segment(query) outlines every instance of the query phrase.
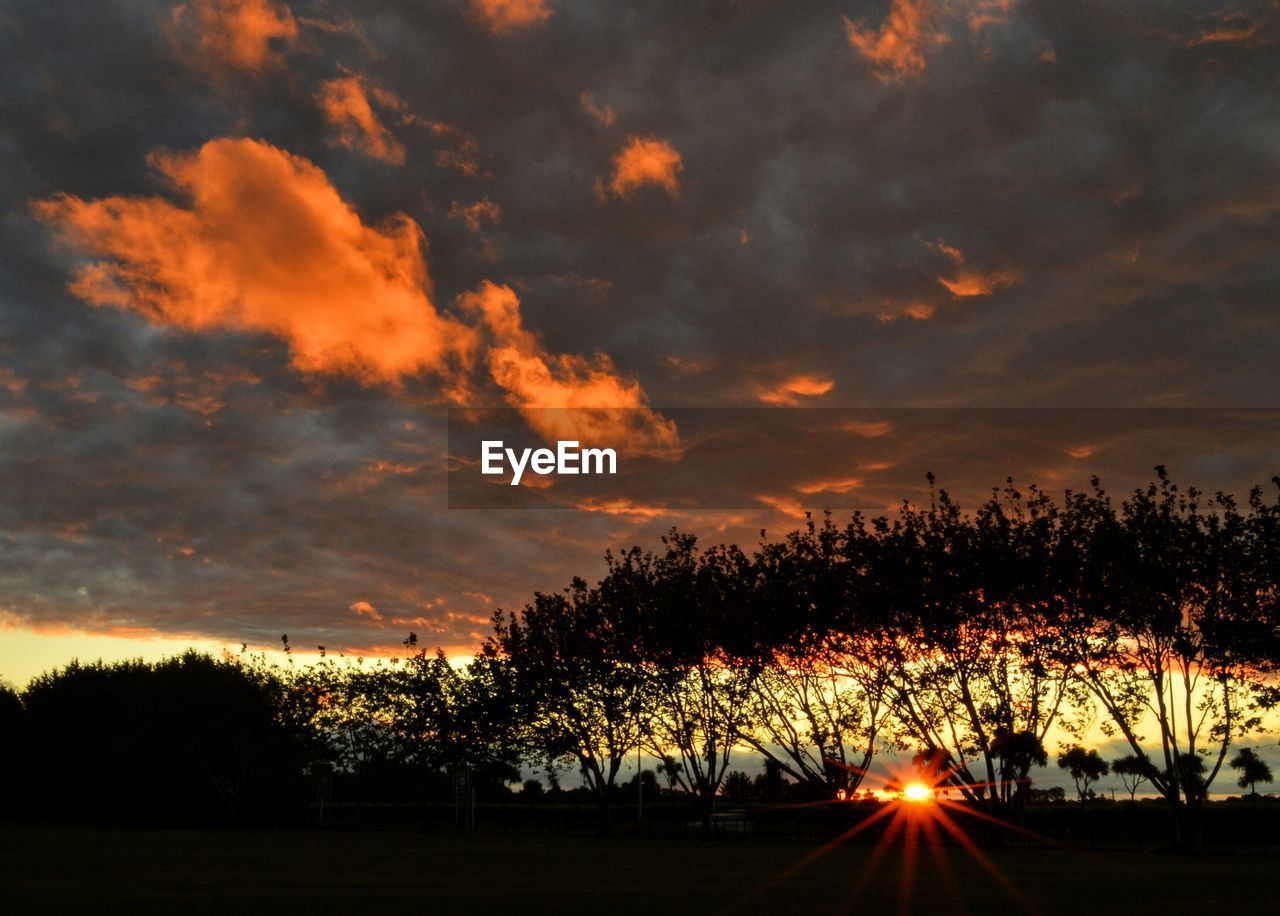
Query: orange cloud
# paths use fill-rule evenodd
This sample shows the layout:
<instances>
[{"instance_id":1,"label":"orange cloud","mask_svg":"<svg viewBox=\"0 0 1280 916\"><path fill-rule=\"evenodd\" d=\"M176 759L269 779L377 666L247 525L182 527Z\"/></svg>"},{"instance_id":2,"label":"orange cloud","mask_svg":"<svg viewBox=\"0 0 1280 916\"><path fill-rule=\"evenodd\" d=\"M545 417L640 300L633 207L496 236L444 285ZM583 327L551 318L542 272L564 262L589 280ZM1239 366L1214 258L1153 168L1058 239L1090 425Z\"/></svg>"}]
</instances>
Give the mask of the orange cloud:
<instances>
[{"instance_id":1,"label":"orange cloud","mask_svg":"<svg viewBox=\"0 0 1280 916\"><path fill-rule=\"evenodd\" d=\"M890 433L894 427L887 421L862 421L852 420L840 424L837 429L844 432L851 432L865 438L878 438ZM878 470L878 468L868 465L863 468L869 470Z\"/></svg>"},{"instance_id":2,"label":"orange cloud","mask_svg":"<svg viewBox=\"0 0 1280 916\"><path fill-rule=\"evenodd\" d=\"M293 365L301 371L347 374L369 384L398 385L404 376L433 374L445 379L454 398L467 392L469 372L482 365L505 395L543 436L661 452L678 446L675 424L650 410L639 382L619 376L608 356L552 355L524 324L513 290L487 282L458 301L470 324L438 311L433 303L419 226L402 213L381 227L367 226L316 166L262 141L221 138L187 154L153 153L150 164L172 185L179 202L160 197L111 197L91 202L66 194L34 204L36 216L53 224L64 242L96 259L76 269L71 289L88 303L136 311L155 323L191 330L231 329L272 334L288 343ZM497 206L490 204L471 216L497 218ZM213 412L222 405L212 400L192 406ZM146 380L138 389L149 392L156 384Z\"/></svg>"},{"instance_id":3,"label":"orange cloud","mask_svg":"<svg viewBox=\"0 0 1280 916\"><path fill-rule=\"evenodd\" d=\"M930 247L946 256L957 268L950 277L942 276L937 277L938 282L958 298L964 298L990 295L998 289L1016 282L1017 276L1007 271L983 271L966 266L966 258L962 251L940 241Z\"/></svg>"},{"instance_id":4,"label":"orange cloud","mask_svg":"<svg viewBox=\"0 0 1280 916\"><path fill-rule=\"evenodd\" d=\"M1007 20L1017 0L974 0L967 14L967 22L972 32L977 32L986 26L1004 24Z\"/></svg>"},{"instance_id":5,"label":"orange cloud","mask_svg":"<svg viewBox=\"0 0 1280 916\"><path fill-rule=\"evenodd\" d=\"M338 143L375 159L397 165L403 164L405 157L404 147L384 124L375 111L363 78L357 74L327 81L323 83L317 95L317 101L328 123L338 129ZM402 105L396 96L372 86L373 98L384 106L399 109Z\"/></svg>"},{"instance_id":6,"label":"orange cloud","mask_svg":"<svg viewBox=\"0 0 1280 916\"><path fill-rule=\"evenodd\" d=\"M845 494L862 486L864 481L859 478L841 478L830 480L818 481L795 487L796 491L804 495L811 495L826 492L838 494Z\"/></svg>"},{"instance_id":7,"label":"orange cloud","mask_svg":"<svg viewBox=\"0 0 1280 916\"><path fill-rule=\"evenodd\" d=\"M800 398L815 398L823 396L832 390L835 384L833 380L814 375L798 375L785 380L770 388L758 391L757 396L761 402L777 406L789 406L797 404Z\"/></svg>"},{"instance_id":8,"label":"orange cloud","mask_svg":"<svg viewBox=\"0 0 1280 916\"><path fill-rule=\"evenodd\" d=\"M668 507L661 505L653 506L636 503L628 499L597 500L590 499L574 505L577 509L590 512L597 512L609 515L637 518L647 520L671 515L671 511Z\"/></svg>"},{"instance_id":9,"label":"orange cloud","mask_svg":"<svg viewBox=\"0 0 1280 916\"><path fill-rule=\"evenodd\" d=\"M477 139L471 134L443 121L424 121L410 117L410 121L423 124L430 130L435 138L443 144L436 151L436 163L442 168L452 169L469 178L474 178L480 176L479 147Z\"/></svg>"},{"instance_id":10,"label":"orange cloud","mask_svg":"<svg viewBox=\"0 0 1280 916\"><path fill-rule=\"evenodd\" d=\"M380 227L367 226L315 165L264 142L250 139L218 139L189 154L153 153L150 162L184 200L179 204L160 197L111 197L91 202L66 194L35 204L36 215L56 225L66 242L98 259L77 269L71 289L91 304L135 310L155 322L192 330L222 328L269 333L288 341L293 365L304 372L343 372L368 382L394 383L403 376L444 371L452 359L469 354L474 332L437 312L431 300L421 229L403 214Z\"/></svg>"},{"instance_id":11,"label":"orange cloud","mask_svg":"<svg viewBox=\"0 0 1280 916\"><path fill-rule=\"evenodd\" d=\"M892 322L904 318L908 318L915 321L926 321L935 316L937 310L936 306L930 303L916 302L896 310L890 308L883 311L877 317L883 323Z\"/></svg>"},{"instance_id":12,"label":"orange cloud","mask_svg":"<svg viewBox=\"0 0 1280 916\"><path fill-rule=\"evenodd\" d=\"M605 126L612 126L616 120L616 114L613 108L608 105L601 107L597 106L590 93L584 91L580 97L580 104L585 111Z\"/></svg>"},{"instance_id":13,"label":"orange cloud","mask_svg":"<svg viewBox=\"0 0 1280 916\"><path fill-rule=\"evenodd\" d=\"M962 298L990 295L998 289L1013 283L1015 276L1006 272L996 271L986 273L970 269L966 269L957 272L953 277L939 277L938 282L950 291L954 296Z\"/></svg>"},{"instance_id":14,"label":"orange cloud","mask_svg":"<svg viewBox=\"0 0 1280 916\"><path fill-rule=\"evenodd\" d=\"M220 73L235 71L259 72L267 66L278 62L278 46L293 44L298 38L299 27L288 6L275 0L190 0L173 8L169 29L170 38L181 50L193 52L206 67Z\"/></svg>"},{"instance_id":15,"label":"orange cloud","mask_svg":"<svg viewBox=\"0 0 1280 916\"><path fill-rule=\"evenodd\" d=\"M799 501L788 497L777 497L766 495L757 495L755 499L777 512L795 519L805 519L806 511Z\"/></svg>"},{"instance_id":16,"label":"orange cloud","mask_svg":"<svg viewBox=\"0 0 1280 916\"><path fill-rule=\"evenodd\" d=\"M524 327L516 294L510 287L484 282L478 290L460 296L460 306L488 330L494 340L486 356L493 379L507 394L508 401L519 409L532 428L548 439L577 438L587 444L605 446L622 443L636 450L663 452L677 448L678 440L675 423L648 409L647 398L638 382L618 376L609 357L598 352L591 360L578 355L549 353L535 335Z\"/></svg>"},{"instance_id":17,"label":"orange cloud","mask_svg":"<svg viewBox=\"0 0 1280 916\"><path fill-rule=\"evenodd\" d=\"M384 617L372 604L367 601L361 600L350 604L348 609L357 615L366 617L375 622L382 622Z\"/></svg>"},{"instance_id":18,"label":"orange cloud","mask_svg":"<svg viewBox=\"0 0 1280 916\"><path fill-rule=\"evenodd\" d=\"M1235 45L1248 48L1261 47L1274 43L1277 37L1273 29L1268 29L1265 14L1255 19L1240 11L1227 11L1214 14L1216 22L1204 28L1196 35L1186 39L1183 43L1188 49L1208 45Z\"/></svg>"},{"instance_id":19,"label":"orange cloud","mask_svg":"<svg viewBox=\"0 0 1280 916\"><path fill-rule=\"evenodd\" d=\"M628 138L627 145L615 158L613 175L610 186L615 196L624 197L643 185L658 185L674 196L678 191L678 174L684 169L681 155L667 141L655 138L644 138L634 135Z\"/></svg>"},{"instance_id":20,"label":"orange cloud","mask_svg":"<svg viewBox=\"0 0 1280 916\"><path fill-rule=\"evenodd\" d=\"M470 0L471 8L485 26L494 34L506 34L517 30L542 24L550 18L551 12L546 0Z\"/></svg>"},{"instance_id":21,"label":"orange cloud","mask_svg":"<svg viewBox=\"0 0 1280 916\"><path fill-rule=\"evenodd\" d=\"M844 22L849 43L871 66L874 72L882 78L890 75L905 76L919 75L926 68L925 51L930 44L945 40L945 36L935 34L931 30L935 14L932 0L892 0L888 15L878 28L869 28L844 16Z\"/></svg>"}]
</instances>

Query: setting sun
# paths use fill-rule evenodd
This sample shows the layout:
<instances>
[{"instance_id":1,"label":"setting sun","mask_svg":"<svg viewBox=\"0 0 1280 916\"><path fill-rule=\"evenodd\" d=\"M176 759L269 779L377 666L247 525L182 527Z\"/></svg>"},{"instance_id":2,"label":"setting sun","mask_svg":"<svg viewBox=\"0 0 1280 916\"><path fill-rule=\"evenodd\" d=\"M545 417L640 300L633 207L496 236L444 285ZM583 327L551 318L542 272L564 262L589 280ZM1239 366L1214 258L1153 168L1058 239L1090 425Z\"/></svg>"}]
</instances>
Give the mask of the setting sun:
<instances>
[{"instance_id":1,"label":"setting sun","mask_svg":"<svg viewBox=\"0 0 1280 916\"><path fill-rule=\"evenodd\" d=\"M903 800L914 803L924 803L932 801L934 797L934 790L929 786L921 782L911 782L904 787L901 793Z\"/></svg>"}]
</instances>

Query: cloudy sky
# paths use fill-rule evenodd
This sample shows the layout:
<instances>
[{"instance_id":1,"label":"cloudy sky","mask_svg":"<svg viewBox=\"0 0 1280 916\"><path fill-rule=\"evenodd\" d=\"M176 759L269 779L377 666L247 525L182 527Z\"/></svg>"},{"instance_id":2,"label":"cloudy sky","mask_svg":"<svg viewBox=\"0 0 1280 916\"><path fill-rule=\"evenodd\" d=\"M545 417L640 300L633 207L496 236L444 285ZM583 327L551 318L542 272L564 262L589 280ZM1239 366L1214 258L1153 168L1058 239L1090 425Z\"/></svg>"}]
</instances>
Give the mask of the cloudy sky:
<instances>
[{"instance_id":1,"label":"cloudy sky","mask_svg":"<svg viewBox=\"0 0 1280 916\"><path fill-rule=\"evenodd\" d=\"M927 470L972 499L1009 474L1059 491L1099 472L1121 492L1163 461L1186 483L1240 489L1278 472L1280 371L1280 2L1045 0L723 0L629 3L600 0L320 0L106 0L77 7L13 0L0 4L0 472L0 674L30 673L99 638L269 644L287 631L297 646L362 652L397 645L407 631L460 652L477 643L494 608L599 572L606 547L649 545L671 524L750 544L761 526L782 532L811 507L885 507L920 494ZM543 440L565 431L538 408L580 409L567 431L660 458L630 490L564 498L555 510L449 508L446 410L506 406Z\"/></svg>"}]
</instances>

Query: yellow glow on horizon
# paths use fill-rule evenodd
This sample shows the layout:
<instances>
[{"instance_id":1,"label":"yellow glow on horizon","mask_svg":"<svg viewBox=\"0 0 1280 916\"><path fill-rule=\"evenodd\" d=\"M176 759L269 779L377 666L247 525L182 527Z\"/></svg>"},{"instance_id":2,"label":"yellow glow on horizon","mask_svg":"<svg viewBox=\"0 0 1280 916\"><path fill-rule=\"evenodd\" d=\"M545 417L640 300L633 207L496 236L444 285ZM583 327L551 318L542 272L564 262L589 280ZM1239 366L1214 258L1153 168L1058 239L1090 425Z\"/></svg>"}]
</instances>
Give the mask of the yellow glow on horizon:
<instances>
[{"instance_id":1,"label":"yellow glow on horizon","mask_svg":"<svg viewBox=\"0 0 1280 916\"><path fill-rule=\"evenodd\" d=\"M70 661L111 663L132 659L154 662L182 654L191 649L219 658L225 654L240 655L241 643L194 634L170 633L140 628L107 633L70 627L30 627L0 619L0 683L20 691L34 678L46 672L65 667ZM328 657L335 660L361 658L372 664L410 653L393 639L387 645L345 650L329 648ZM451 665L462 668L476 658L476 650L469 646L445 646ZM249 643L248 652L265 654L269 662L284 664L289 660L278 643L266 646ZM300 668L313 664L323 658L317 648L293 648L292 662ZM433 655L435 646L418 646Z\"/></svg>"},{"instance_id":2,"label":"yellow glow on horizon","mask_svg":"<svg viewBox=\"0 0 1280 916\"><path fill-rule=\"evenodd\" d=\"M136 658L153 661L169 656L179 655L190 648L217 656L225 649L239 652L239 645L230 646L226 642L191 636L150 633L111 634L71 629L38 629L9 624L0 626L0 681L20 690L31 680L44 672L63 667L75 658L84 663L99 661L113 662Z\"/></svg>"}]
</instances>

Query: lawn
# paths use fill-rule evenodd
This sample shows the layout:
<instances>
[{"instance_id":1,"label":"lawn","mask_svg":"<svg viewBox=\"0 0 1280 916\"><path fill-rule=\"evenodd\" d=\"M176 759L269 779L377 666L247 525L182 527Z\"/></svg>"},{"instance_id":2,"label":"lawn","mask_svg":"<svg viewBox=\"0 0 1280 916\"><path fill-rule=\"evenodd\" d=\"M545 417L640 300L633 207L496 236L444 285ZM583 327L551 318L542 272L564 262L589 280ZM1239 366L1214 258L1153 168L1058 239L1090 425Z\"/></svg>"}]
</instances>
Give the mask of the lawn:
<instances>
[{"instance_id":1,"label":"lawn","mask_svg":"<svg viewBox=\"0 0 1280 916\"><path fill-rule=\"evenodd\" d=\"M901 849L891 850L871 868L865 886L857 886L875 849L858 845L839 847L771 888L764 885L816 848L808 844L741 840L676 840L374 831L252 832L7 824L0 826L0 900L6 913L79 912L178 913L487 913L492 912L637 914L743 912L939 912L1028 911L995 879L960 848L945 848L953 889L928 849L920 852L908 902L901 899ZM1188 859L1157 853L1099 853L1050 849L988 850L991 863L1038 913L1049 914L1263 912L1271 911L1280 888L1275 859L1243 856Z\"/></svg>"}]
</instances>

